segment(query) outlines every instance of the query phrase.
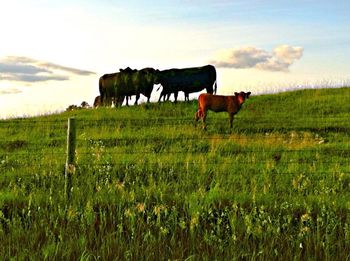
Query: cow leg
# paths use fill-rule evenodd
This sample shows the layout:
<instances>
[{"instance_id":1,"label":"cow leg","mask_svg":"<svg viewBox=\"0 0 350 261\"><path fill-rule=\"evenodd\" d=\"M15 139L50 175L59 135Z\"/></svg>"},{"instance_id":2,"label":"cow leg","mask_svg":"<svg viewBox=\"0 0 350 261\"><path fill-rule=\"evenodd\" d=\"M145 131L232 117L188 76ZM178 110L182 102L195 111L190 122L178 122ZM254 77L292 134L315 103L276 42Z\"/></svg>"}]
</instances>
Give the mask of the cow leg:
<instances>
[{"instance_id":1,"label":"cow leg","mask_svg":"<svg viewBox=\"0 0 350 261\"><path fill-rule=\"evenodd\" d=\"M203 129L206 130L206 111L201 109L200 107L197 112L195 114L195 127L196 125L196 124L201 117L202 119L203 125Z\"/></svg>"},{"instance_id":2,"label":"cow leg","mask_svg":"<svg viewBox=\"0 0 350 261\"><path fill-rule=\"evenodd\" d=\"M119 106L117 107L122 107L122 105L124 101L125 97L127 99L129 98L127 96L124 96L120 97L119 101L117 103L116 107Z\"/></svg>"},{"instance_id":3,"label":"cow leg","mask_svg":"<svg viewBox=\"0 0 350 261\"><path fill-rule=\"evenodd\" d=\"M162 91L159 97L158 102L159 104L161 101L162 96L163 97L163 101L165 101L165 95L163 91Z\"/></svg>"},{"instance_id":4,"label":"cow leg","mask_svg":"<svg viewBox=\"0 0 350 261\"><path fill-rule=\"evenodd\" d=\"M137 105L138 101L139 97L140 99L140 94L136 94L136 97L134 105Z\"/></svg>"},{"instance_id":5,"label":"cow leg","mask_svg":"<svg viewBox=\"0 0 350 261\"><path fill-rule=\"evenodd\" d=\"M203 130L206 130L207 128L206 122L206 118L207 114L206 111L203 111L202 114L203 128Z\"/></svg>"},{"instance_id":6,"label":"cow leg","mask_svg":"<svg viewBox=\"0 0 350 261\"><path fill-rule=\"evenodd\" d=\"M230 123L230 127L232 130L233 124L234 114L232 113L229 114Z\"/></svg>"},{"instance_id":7,"label":"cow leg","mask_svg":"<svg viewBox=\"0 0 350 261\"><path fill-rule=\"evenodd\" d=\"M177 103L178 92L175 92L174 95L175 101L173 102Z\"/></svg>"},{"instance_id":8,"label":"cow leg","mask_svg":"<svg viewBox=\"0 0 350 261\"><path fill-rule=\"evenodd\" d=\"M197 126L197 123L198 121L201 117L201 112L199 108L198 110L195 114L195 126Z\"/></svg>"},{"instance_id":9,"label":"cow leg","mask_svg":"<svg viewBox=\"0 0 350 261\"><path fill-rule=\"evenodd\" d=\"M202 119L203 125L203 129L206 130L206 117L207 113L205 109L203 111L203 109L199 107L198 110L195 115L195 119L196 123L201 117Z\"/></svg>"},{"instance_id":10,"label":"cow leg","mask_svg":"<svg viewBox=\"0 0 350 261\"><path fill-rule=\"evenodd\" d=\"M101 102L102 106L105 106L103 107L107 106L107 102L106 97L103 97L103 99L101 99Z\"/></svg>"},{"instance_id":11,"label":"cow leg","mask_svg":"<svg viewBox=\"0 0 350 261\"><path fill-rule=\"evenodd\" d=\"M199 109L198 109L195 114L195 118L194 116L195 120L195 126L197 126L197 122L199 121L202 116L201 110Z\"/></svg>"},{"instance_id":12,"label":"cow leg","mask_svg":"<svg viewBox=\"0 0 350 261\"><path fill-rule=\"evenodd\" d=\"M117 108L121 106L122 106L125 96L119 96L114 98L114 102L115 108Z\"/></svg>"},{"instance_id":13,"label":"cow leg","mask_svg":"<svg viewBox=\"0 0 350 261\"><path fill-rule=\"evenodd\" d=\"M197 123L200 118L200 110L198 110L195 114L195 120Z\"/></svg>"}]
</instances>

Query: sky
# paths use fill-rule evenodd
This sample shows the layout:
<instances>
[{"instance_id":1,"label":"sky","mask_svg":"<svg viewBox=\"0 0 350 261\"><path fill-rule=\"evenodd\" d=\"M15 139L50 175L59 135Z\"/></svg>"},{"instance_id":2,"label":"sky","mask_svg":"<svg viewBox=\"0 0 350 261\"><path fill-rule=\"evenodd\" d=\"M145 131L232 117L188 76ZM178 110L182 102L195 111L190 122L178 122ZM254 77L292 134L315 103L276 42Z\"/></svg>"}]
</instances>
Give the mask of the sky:
<instances>
[{"instance_id":1,"label":"sky","mask_svg":"<svg viewBox=\"0 0 350 261\"><path fill-rule=\"evenodd\" d=\"M71 104L79 104L86 100L90 105L98 94L98 78L106 73L118 72L120 68L132 67L138 70L148 66L158 69L183 68L213 64L217 71L218 94L228 95L238 91L250 91L254 94L270 93L299 88L350 85L350 2L343 0L270 1L256 0L235 1L221 0L214 1L204 0L121 1L115 0L8 0L0 0L0 118L23 117L62 111ZM157 101L161 91L153 91L151 101ZM195 99L199 93L189 96ZM178 96L183 99L183 93Z\"/></svg>"}]
</instances>

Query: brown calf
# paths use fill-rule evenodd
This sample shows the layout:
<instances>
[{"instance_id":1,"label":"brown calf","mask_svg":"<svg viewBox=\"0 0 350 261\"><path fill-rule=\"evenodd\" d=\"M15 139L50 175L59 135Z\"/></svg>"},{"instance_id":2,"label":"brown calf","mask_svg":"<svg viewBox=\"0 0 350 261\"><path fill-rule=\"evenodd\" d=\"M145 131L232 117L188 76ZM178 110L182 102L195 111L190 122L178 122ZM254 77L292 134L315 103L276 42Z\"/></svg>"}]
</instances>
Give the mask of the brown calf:
<instances>
[{"instance_id":1,"label":"brown calf","mask_svg":"<svg viewBox=\"0 0 350 261\"><path fill-rule=\"evenodd\" d=\"M250 96L251 92L247 93L243 92L237 93L236 91L234 96L228 96L216 95L205 93L201 94L198 99L198 110L195 115L195 120L198 121L201 117L203 121L203 128L206 129L206 125L205 121L206 121L207 110L211 110L215 112L223 112L225 111L229 113L230 125L231 129L233 125L233 120L234 116L240 109L245 100Z\"/></svg>"},{"instance_id":2,"label":"brown calf","mask_svg":"<svg viewBox=\"0 0 350 261\"><path fill-rule=\"evenodd\" d=\"M96 108L101 106L101 96L97 96L97 98L96 96L93 104L93 107Z\"/></svg>"}]
</instances>

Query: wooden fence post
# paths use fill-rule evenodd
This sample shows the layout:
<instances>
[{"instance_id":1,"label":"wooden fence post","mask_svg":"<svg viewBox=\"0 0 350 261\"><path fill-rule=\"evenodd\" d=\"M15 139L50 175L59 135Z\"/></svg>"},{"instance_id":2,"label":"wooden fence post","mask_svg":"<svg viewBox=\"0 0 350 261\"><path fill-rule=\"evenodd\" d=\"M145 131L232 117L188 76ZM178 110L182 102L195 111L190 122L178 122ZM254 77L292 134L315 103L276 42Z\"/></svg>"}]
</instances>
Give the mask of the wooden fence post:
<instances>
[{"instance_id":1,"label":"wooden fence post","mask_svg":"<svg viewBox=\"0 0 350 261\"><path fill-rule=\"evenodd\" d=\"M69 198L72 185L71 182L72 175L75 171L75 164L74 166L75 160L76 136L76 133L75 118L70 118L68 119L67 138L67 155L65 167L65 186L64 190L66 198Z\"/></svg>"}]
</instances>

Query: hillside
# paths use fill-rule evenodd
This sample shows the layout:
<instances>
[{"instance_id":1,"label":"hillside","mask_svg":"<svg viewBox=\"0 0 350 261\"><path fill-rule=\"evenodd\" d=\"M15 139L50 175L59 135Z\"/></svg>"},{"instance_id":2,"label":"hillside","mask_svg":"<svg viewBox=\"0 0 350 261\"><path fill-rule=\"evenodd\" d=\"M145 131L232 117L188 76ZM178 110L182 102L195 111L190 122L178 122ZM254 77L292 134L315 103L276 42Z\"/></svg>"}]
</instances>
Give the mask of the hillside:
<instances>
[{"instance_id":1,"label":"hillside","mask_svg":"<svg viewBox=\"0 0 350 261\"><path fill-rule=\"evenodd\" d=\"M346 259L350 249L350 165L349 161L350 111L350 88L295 91L271 95L252 96L235 117L234 126L230 131L227 113L208 113L208 131L202 131L201 124L194 126L194 115L198 102L158 103L127 107L80 110L41 117L0 121L0 255L6 258L61 259L141 259L259 259L302 259ZM68 117L75 117L77 124L77 141L75 170L72 179L70 198L64 196L64 174L67 122Z\"/></svg>"}]
</instances>

